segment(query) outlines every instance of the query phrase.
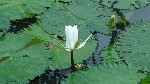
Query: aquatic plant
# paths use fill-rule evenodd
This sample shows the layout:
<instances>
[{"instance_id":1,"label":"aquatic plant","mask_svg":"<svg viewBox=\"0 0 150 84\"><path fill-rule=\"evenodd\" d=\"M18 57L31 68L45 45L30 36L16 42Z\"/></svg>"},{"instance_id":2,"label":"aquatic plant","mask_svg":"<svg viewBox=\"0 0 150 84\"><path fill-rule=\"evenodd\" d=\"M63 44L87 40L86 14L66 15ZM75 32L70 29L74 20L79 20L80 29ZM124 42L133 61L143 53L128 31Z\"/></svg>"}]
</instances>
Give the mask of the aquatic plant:
<instances>
[{"instance_id":1,"label":"aquatic plant","mask_svg":"<svg viewBox=\"0 0 150 84\"><path fill-rule=\"evenodd\" d=\"M12 83L17 84L21 84L28 83L36 77L41 76L41 74L46 73L45 70L54 72L60 70L69 69L67 76L60 82L63 84L78 84L76 83L85 84L98 83L107 84L111 83L112 84L124 83L131 84L140 83L142 84L148 82L149 76L148 74L150 70L149 66L150 58L149 47L150 23L146 21L140 21L136 23L130 25L125 16L121 15L120 9L128 9L132 10L143 7L149 4L149 0L130 0L125 1L121 0L41 0L0 0L0 66L0 83L4 84L8 84ZM97 39L98 33L108 36L112 37L110 41L108 46L104 48L99 51L99 46L102 45L102 40L106 38L104 38L99 40L99 43ZM70 64L71 60L70 52L65 50L73 51L73 57L74 63ZM72 25L78 25L78 28L74 30L65 30L65 24L67 28L75 28L77 27ZM23 21L30 18L35 20L33 24L28 21ZM93 61L97 60L97 65L95 62L90 64L87 60L91 60ZM14 22L18 22L19 20L19 25L10 25ZM25 26L19 26L23 23L29 23ZM93 55L95 55L95 50L98 55L96 59ZM71 34L73 36L68 38ZM66 44L67 48L63 46ZM82 39L83 41L79 40Z\"/></svg>"}]
</instances>

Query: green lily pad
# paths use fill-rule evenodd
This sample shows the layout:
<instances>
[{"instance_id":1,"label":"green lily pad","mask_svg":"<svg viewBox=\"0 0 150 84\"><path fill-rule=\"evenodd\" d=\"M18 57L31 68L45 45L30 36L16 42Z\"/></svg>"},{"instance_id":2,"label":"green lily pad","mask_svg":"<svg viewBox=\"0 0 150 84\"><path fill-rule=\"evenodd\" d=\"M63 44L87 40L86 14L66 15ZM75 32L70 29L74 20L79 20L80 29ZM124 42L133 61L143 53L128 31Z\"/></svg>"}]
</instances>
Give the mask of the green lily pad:
<instances>
[{"instance_id":1,"label":"green lily pad","mask_svg":"<svg viewBox=\"0 0 150 84\"><path fill-rule=\"evenodd\" d=\"M1 18L0 19L0 27L1 29L5 29L5 30L9 28L10 25L9 24L10 20L13 20L26 18L30 17L30 14L39 14L45 10L45 7L50 7L53 2L54 4L54 0L31 0L33 1L29 0L0 0L0 12L1 10L0 14Z\"/></svg>"},{"instance_id":2,"label":"green lily pad","mask_svg":"<svg viewBox=\"0 0 150 84\"><path fill-rule=\"evenodd\" d=\"M51 35L46 32L39 26L35 24L33 25L31 25L27 28L20 32L22 34L28 37L33 39L37 39L41 41L49 42L53 40L51 39L54 39L54 36Z\"/></svg>"},{"instance_id":3,"label":"green lily pad","mask_svg":"<svg viewBox=\"0 0 150 84\"><path fill-rule=\"evenodd\" d=\"M26 46L32 39L27 37L28 36L26 36L22 34L17 34L9 33L5 35L0 37L0 52L3 52L14 51L18 50Z\"/></svg>"},{"instance_id":4,"label":"green lily pad","mask_svg":"<svg viewBox=\"0 0 150 84\"><path fill-rule=\"evenodd\" d=\"M87 25L92 27L94 29L102 33L106 34L110 34L111 32L108 26L109 19L111 15L115 15L115 13L110 9L103 7L105 8L100 8L100 7L99 3L94 1L88 0L73 0L70 4L70 5L63 6L62 4L59 4L53 7L52 7L47 11L43 14L42 19L41 27L46 31L50 33L50 34L54 34L62 36L66 36L64 35L65 29L65 25L77 25L79 30L79 36L83 39L85 39L89 34L87 29Z\"/></svg>"},{"instance_id":5,"label":"green lily pad","mask_svg":"<svg viewBox=\"0 0 150 84\"><path fill-rule=\"evenodd\" d=\"M150 51L149 47L150 47L148 44L150 43L149 34L150 36L150 23L146 22L140 22L136 23L137 24L130 26L132 27L126 28L126 29L122 34L118 35L118 39L117 39L115 44L116 48L120 53L120 56L125 58L124 59L128 62L126 63L131 64L143 69L150 70L150 58L149 54L150 56Z\"/></svg>"},{"instance_id":6,"label":"green lily pad","mask_svg":"<svg viewBox=\"0 0 150 84\"><path fill-rule=\"evenodd\" d=\"M12 58L11 60L5 61L0 63L0 76L1 84L24 84L29 82L29 78L30 80L34 79L34 77L38 76L43 73L44 73L44 70L48 69L49 65L50 67L51 62L49 58L51 58L51 54L50 51L46 50L46 48L42 42L41 44L33 45L25 49L21 50L17 52L0 53L0 57L11 56Z\"/></svg>"},{"instance_id":7,"label":"green lily pad","mask_svg":"<svg viewBox=\"0 0 150 84\"><path fill-rule=\"evenodd\" d=\"M84 71L74 72L76 73L71 73L66 80L61 83L64 84L137 84L141 79L145 77L145 74L139 73L137 73L137 68L133 67L129 67L122 65L112 65L108 67L106 66L97 65L99 66L89 66L88 70Z\"/></svg>"}]
</instances>

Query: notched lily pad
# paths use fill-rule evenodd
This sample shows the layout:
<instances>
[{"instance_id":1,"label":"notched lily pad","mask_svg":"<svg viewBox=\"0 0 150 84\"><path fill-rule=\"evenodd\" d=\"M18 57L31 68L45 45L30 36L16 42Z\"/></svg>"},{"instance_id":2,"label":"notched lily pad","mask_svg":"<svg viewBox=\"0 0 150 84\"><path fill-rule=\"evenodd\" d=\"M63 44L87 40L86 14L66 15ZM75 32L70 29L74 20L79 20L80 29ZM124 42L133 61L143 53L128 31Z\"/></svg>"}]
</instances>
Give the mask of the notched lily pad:
<instances>
[{"instance_id":1,"label":"notched lily pad","mask_svg":"<svg viewBox=\"0 0 150 84\"><path fill-rule=\"evenodd\" d=\"M50 7L53 2L54 4L54 0L31 0L33 1L29 0L0 0L1 7L0 8L0 12L1 10L0 14L1 18L0 16L0 29L8 30L6 29L8 29L10 25L9 22L12 20L21 19L30 17L30 15L39 14L45 10L45 7Z\"/></svg>"},{"instance_id":2,"label":"notched lily pad","mask_svg":"<svg viewBox=\"0 0 150 84\"><path fill-rule=\"evenodd\" d=\"M66 36L64 34L65 25L77 25L79 30L79 37L82 37L80 38L85 39L89 34L87 29L87 25L92 26L93 30L94 28L95 30L105 34L110 34L111 32L108 27L107 25L109 20L109 18L111 15L115 15L115 14L111 9L107 8L100 8L100 6L98 2L97 1L87 0L73 0L70 4L70 5L65 6L65 7L59 4L59 6L51 7L48 11L43 14L42 19L41 27L46 31L50 33L50 34L54 34L62 36Z\"/></svg>"},{"instance_id":3,"label":"notched lily pad","mask_svg":"<svg viewBox=\"0 0 150 84\"><path fill-rule=\"evenodd\" d=\"M126 30L121 33L123 34L118 35L118 39L117 39L115 44L116 48L120 53L120 56L125 58L124 59L128 62L126 63L134 65L140 68L143 68L144 70L148 70L149 72L150 68L150 51L149 47L150 39L149 40L150 36L150 23L148 22L140 22L136 23L137 24L131 26L131 27L124 29Z\"/></svg>"},{"instance_id":4,"label":"notched lily pad","mask_svg":"<svg viewBox=\"0 0 150 84\"><path fill-rule=\"evenodd\" d=\"M2 52L6 52L15 51L20 49L26 46L32 39L27 37L28 36L26 36L22 34L17 34L9 33L5 35L0 37L0 51Z\"/></svg>"},{"instance_id":5,"label":"notched lily pad","mask_svg":"<svg viewBox=\"0 0 150 84\"><path fill-rule=\"evenodd\" d=\"M43 43L38 44L34 45L33 45L25 49L21 50L17 52L12 52L4 53L6 52L0 53L0 57L2 57L1 61L4 61L0 63L0 79L2 84L7 84L5 83L11 84L9 83L20 84L25 84L29 82L29 78L30 80L34 79L34 77L38 76L43 73L44 73L44 70L48 69L48 68L50 65L51 64L51 60L47 58L51 58L51 54L49 50L46 50L46 48ZM7 55L7 54L10 56L5 57L3 57ZM7 61L7 62L5 61L6 59ZM12 61L11 59L12 57ZM9 60L11 61L8 61Z\"/></svg>"},{"instance_id":6,"label":"notched lily pad","mask_svg":"<svg viewBox=\"0 0 150 84\"><path fill-rule=\"evenodd\" d=\"M81 84L121 84L119 83L126 84L137 84L141 79L145 77L145 74L139 73L137 73L137 71L138 69L134 67L128 67L124 65L113 65L105 66L99 65L97 66L89 66L88 70L84 71L74 72L76 73L71 73L66 80L61 83L64 84L78 84L76 83Z\"/></svg>"}]
</instances>

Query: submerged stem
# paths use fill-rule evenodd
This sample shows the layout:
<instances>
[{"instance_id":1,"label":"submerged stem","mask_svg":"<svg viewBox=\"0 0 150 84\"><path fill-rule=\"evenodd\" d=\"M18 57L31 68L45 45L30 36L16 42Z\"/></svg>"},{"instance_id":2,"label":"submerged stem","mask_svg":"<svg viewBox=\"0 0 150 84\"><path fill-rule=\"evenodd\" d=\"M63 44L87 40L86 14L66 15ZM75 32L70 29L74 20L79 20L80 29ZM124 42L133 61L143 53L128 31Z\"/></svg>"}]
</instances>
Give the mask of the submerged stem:
<instances>
[{"instance_id":1,"label":"submerged stem","mask_svg":"<svg viewBox=\"0 0 150 84\"><path fill-rule=\"evenodd\" d=\"M74 62L73 55L73 51L71 51L71 67L73 71L75 71Z\"/></svg>"}]
</instances>

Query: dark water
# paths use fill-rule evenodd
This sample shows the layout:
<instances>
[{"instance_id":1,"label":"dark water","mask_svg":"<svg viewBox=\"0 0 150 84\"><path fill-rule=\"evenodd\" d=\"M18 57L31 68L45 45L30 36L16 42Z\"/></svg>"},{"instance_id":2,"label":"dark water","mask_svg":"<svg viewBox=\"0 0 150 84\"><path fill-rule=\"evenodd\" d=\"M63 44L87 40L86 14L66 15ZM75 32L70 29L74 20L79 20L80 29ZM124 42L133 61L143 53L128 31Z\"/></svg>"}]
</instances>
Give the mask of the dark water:
<instances>
[{"instance_id":1,"label":"dark water","mask_svg":"<svg viewBox=\"0 0 150 84\"><path fill-rule=\"evenodd\" d=\"M142 20L145 21L146 21L150 22L150 6L148 6L146 7L135 10L122 10L121 12L125 14L129 14L129 13L133 15L130 17L131 18L127 20L131 23L134 23Z\"/></svg>"},{"instance_id":2,"label":"dark water","mask_svg":"<svg viewBox=\"0 0 150 84\"><path fill-rule=\"evenodd\" d=\"M145 20L150 21L150 6L147 6L147 7L135 10L116 10L115 8L115 10L118 14L119 15L123 16L127 14L131 14L129 19L125 18L129 21L126 23L122 23L122 24L117 26L118 30L113 32L113 33L109 35L105 35L100 33L97 33L95 37L98 41L97 47L95 51L92 56L88 59L83 61L82 64L85 66L95 64L100 64L104 61L103 60L101 57L101 52L105 47L109 46L109 45L114 43L116 35L120 33L122 28L123 29L124 29L126 25L127 23L127 25L132 24L138 21ZM31 79L29 84L60 84L62 79L63 81L67 76L68 74L72 72L70 67L66 69L51 71L53 70L45 70L45 73L41 74L40 76L36 77L32 80ZM8 31L8 32L12 32L17 33L17 31L19 31L23 28L27 28L28 26L29 25L30 25L36 22L36 19L34 18L29 18L27 19L21 20L11 21L11 25L12 25Z\"/></svg>"}]
</instances>

